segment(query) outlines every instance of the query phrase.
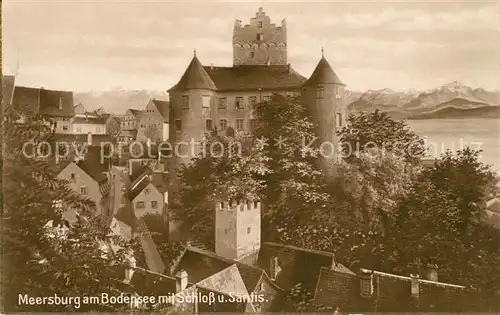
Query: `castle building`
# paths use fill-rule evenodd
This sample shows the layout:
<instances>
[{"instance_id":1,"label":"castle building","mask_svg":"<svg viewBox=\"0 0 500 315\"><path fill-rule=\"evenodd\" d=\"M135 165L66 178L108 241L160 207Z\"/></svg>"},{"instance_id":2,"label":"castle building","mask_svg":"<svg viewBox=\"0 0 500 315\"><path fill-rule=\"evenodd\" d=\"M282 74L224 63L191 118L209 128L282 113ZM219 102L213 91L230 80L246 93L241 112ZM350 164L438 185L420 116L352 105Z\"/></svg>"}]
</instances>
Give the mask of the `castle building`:
<instances>
[{"instance_id":1,"label":"castle building","mask_svg":"<svg viewBox=\"0 0 500 315\"><path fill-rule=\"evenodd\" d=\"M337 143L335 133L337 128L343 125L345 120L345 87L323 55L309 80L297 73L287 61L287 45L286 22L282 21L280 27L272 23L261 7L255 17L251 18L249 25L242 26L241 21L236 20L233 35L233 67L203 66L195 53L190 63L178 83L169 89L170 107L169 123L170 127L170 141L174 150L169 166L169 173L174 174L181 164L187 162L197 155L200 149L199 145L205 132L215 128L223 130L229 127L242 132L250 130L255 121L252 115L252 105L267 100L275 93L287 95L301 96L304 105L309 107L313 119L318 125L317 135L319 140L327 143L323 147L326 157L330 156L331 147ZM325 170L329 168L326 164L331 164L331 160L325 159Z\"/></svg>"}]
</instances>

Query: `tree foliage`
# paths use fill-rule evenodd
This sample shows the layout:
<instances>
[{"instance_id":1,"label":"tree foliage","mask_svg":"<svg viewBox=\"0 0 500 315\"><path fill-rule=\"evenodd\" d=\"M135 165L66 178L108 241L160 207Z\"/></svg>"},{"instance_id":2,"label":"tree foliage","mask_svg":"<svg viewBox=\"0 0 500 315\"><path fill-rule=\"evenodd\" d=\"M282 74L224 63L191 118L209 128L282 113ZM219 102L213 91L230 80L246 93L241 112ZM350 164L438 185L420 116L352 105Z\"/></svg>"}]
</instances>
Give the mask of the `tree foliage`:
<instances>
[{"instance_id":1,"label":"tree foliage","mask_svg":"<svg viewBox=\"0 0 500 315\"><path fill-rule=\"evenodd\" d=\"M2 251L3 266L2 287L9 289L3 291L4 305L6 311L76 311L76 305L18 305L18 294L34 297L52 296L56 294L61 297L94 296L102 292L114 295L120 287L119 280L123 279L123 275L117 274L117 270L123 270L128 246L116 237L111 237L99 217L95 216L96 206L93 202L78 195L69 188L66 182L58 179L53 163L49 160L33 159L23 154L23 143L33 140L39 143L51 136L51 124L42 117L22 115L20 111L15 112L8 106L4 114L3 131L3 154L2 158L3 174ZM59 229L64 225L63 213L76 210L78 219L72 225L69 230ZM109 311L113 309L111 305L82 305L77 311ZM115 251L103 251L102 245L114 244Z\"/></svg>"}]
</instances>

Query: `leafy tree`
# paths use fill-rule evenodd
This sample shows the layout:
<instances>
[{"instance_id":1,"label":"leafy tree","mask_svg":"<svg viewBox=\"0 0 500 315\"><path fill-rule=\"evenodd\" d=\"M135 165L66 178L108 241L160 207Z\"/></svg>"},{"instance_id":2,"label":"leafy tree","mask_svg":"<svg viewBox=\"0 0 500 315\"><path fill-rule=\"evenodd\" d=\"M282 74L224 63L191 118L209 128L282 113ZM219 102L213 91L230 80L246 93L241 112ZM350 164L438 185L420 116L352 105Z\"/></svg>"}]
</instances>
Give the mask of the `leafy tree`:
<instances>
[{"instance_id":1,"label":"leafy tree","mask_svg":"<svg viewBox=\"0 0 500 315\"><path fill-rule=\"evenodd\" d=\"M265 177L265 190L263 194L263 201L267 208L263 215L268 222L272 225L283 220L301 222L310 220L311 209L324 209L328 201L328 195L324 190L323 175L317 164L318 147L308 145L315 137L314 130L315 126L311 121L305 106L296 98L275 94L268 101L256 104L252 110L257 123L252 133L254 137L265 141L264 154L267 158L267 166L270 171ZM273 233L272 227L266 234Z\"/></svg>"},{"instance_id":2,"label":"leafy tree","mask_svg":"<svg viewBox=\"0 0 500 315\"><path fill-rule=\"evenodd\" d=\"M177 198L171 208L174 219L180 220L194 236L209 246L213 244L214 226L214 215L215 203L222 200L259 199L259 194L263 189L264 182L258 178L268 171L265 164L265 157L262 153L262 149L247 135L226 136L216 133L208 136L203 145L203 149L199 155L193 159L192 163L182 168L180 172L180 178L179 193L175 196Z\"/></svg>"},{"instance_id":3,"label":"leafy tree","mask_svg":"<svg viewBox=\"0 0 500 315\"><path fill-rule=\"evenodd\" d=\"M50 137L51 130L50 123L40 116L26 116L21 109L15 112L7 105L3 125L3 187L2 238L3 260L2 287L9 289L3 291L4 308L8 311L74 311L77 305L18 305L19 294L35 297L51 296L56 294L60 297L97 295L102 292L114 295L120 287L119 278L124 276L115 272L124 266L128 245L109 235L100 218L92 215L95 211L96 204L72 192L65 181L57 179L53 165L49 161L27 157L23 152L23 144L32 140L39 143ZM63 223L62 216L65 211L77 211L79 218L68 231L58 229ZM81 305L78 311L109 311L115 308L109 305ZM103 245L121 246L121 250L103 252ZM50 221L55 229L46 229Z\"/></svg>"},{"instance_id":4,"label":"leafy tree","mask_svg":"<svg viewBox=\"0 0 500 315\"><path fill-rule=\"evenodd\" d=\"M412 164L419 163L421 158L425 156L426 150L424 144L424 140L409 128L404 120L395 121L386 113L377 111L370 113L361 113L357 115L349 115L347 124L338 133L342 147L343 155L348 162L356 159L356 153L369 151L373 148L387 152L403 157Z\"/></svg>"},{"instance_id":5,"label":"leafy tree","mask_svg":"<svg viewBox=\"0 0 500 315\"><path fill-rule=\"evenodd\" d=\"M487 187L493 183L494 174L489 167L478 161L479 152L467 148L456 153L446 152L432 168L426 170L414 184L407 197L401 202L391 234L392 246L396 254L393 258L399 266L404 267L412 263L436 263L440 268L440 274L452 280L480 289L491 292L499 289L500 279L496 270L500 261L498 249L500 245L498 232L494 230L483 222L484 208L481 208L481 201L492 187Z\"/></svg>"}]
</instances>

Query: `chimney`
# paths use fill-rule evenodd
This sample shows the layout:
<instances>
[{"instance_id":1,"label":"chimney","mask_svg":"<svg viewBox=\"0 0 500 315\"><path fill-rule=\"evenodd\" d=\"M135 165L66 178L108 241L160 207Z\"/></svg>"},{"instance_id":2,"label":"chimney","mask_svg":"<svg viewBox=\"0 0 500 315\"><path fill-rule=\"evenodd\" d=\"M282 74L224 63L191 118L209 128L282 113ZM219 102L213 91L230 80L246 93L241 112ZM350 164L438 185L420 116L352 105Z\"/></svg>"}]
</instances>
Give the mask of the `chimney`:
<instances>
[{"instance_id":1,"label":"chimney","mask_svg":"<svg viewBox=\"0 0 500 315\"><path fill-rule=\"evenodd\" d=\"M92 144L92 133L90 132L88 132L87 137L87 145L91 146Z\"/></svg>"},{"instance_id":2,"label":"chimney","mask_svg":"<svg viewBox=\"0 0 500 315\"><path fill-rule=\"evenodd\" d=\"M276 279L278 275L281 270L279 266L278 257L276 256L270 258L270 276L273 281L276 280Z\"/></svg>"},{"instance_id":3,"label":"chimney","mask_svg":"<svg viewBox=\"0 0 500 315\"><path fill-rule=\"evenodd\" d=\"M63 105L62 98L61 96L59 99L59 109L63 109Z\"/></svg>"},{"instance_id":4,"label":"chimney","mask_svg":"<svg viewBox=\"0 0 500 315\"><path fill-rule=\"evenodd\" d=\"M267 66L270 66L271 64L270 60L271 59L267 58L266 63Z\"/></svg>"},{"instance_id":5,"label":"chimney","mask_svg":"<svg viewBox=\"0 0 500 315\"><path fill-rule=\"evenodd\" d=\"M213 70L214 66L212 62L210 65L210 69Z\"/></svg>"},{"instance_id":6,"label":"chimney","mask_svg":"<svg viewBox=\"0 0 500 315\"><path fill-rule=\"evenodd\" d=\"M136 260L132 255L128 260L129 266L130 267L125 270L125 281L126 283L130 283L132 279L133 275L135 271L136 265Z\"/></svg>"},{"instance_id":7,"label":"chimney","mask_svg":"<svg viewBox=\"0 0 500 315\"><path fill-rule=\"evenodd\" d=\"M361 297L366 298L371 298L374 292L373 279L373 274L364 272L363 274L363 271L360 275L360 293Z\"/></svg>"},{"instance_id":8,"label":"chimney","mask_svg":"<svg viewBox=\"0 0 500 315\"><path fill-rule=\"evenodd\" d=\"M434 264L428 264L424 267L423 274L423 278L430 281L433 281L437 282L438 280L438 266Z\"/></svg>"},{"instance_id":9,"label":"chimney","mask_svg":"<svg viewBox=\"0 0 500 315\"><path fill-rule=\"evenodd\" d=\"M287 65L287 71L289 75L291 72L291 66L289 62Z\"/></svg>"},{"instance_id":10,"label":"chimney","mask_svg":"<svg viewBox=\"0 0 500 315\"><path fill-rule=\"evenodd\" d=\"M411 293L412 297L417 298L419 297L420 290L419 285L419 280L420 276L417 274L410 274L411 282Z\"/></svg>"},{"instance_id":11,"label":"chimney","mask_svg":"<svg viewBox=\"0 0 500 315\"><path fill-rule=\"evenodd\" d=\"M186 289L188 282L188 275L186 271L184 270L180 270L176 275L176 293L182 292L182 291Z\"/></svg>"}]
</instances>

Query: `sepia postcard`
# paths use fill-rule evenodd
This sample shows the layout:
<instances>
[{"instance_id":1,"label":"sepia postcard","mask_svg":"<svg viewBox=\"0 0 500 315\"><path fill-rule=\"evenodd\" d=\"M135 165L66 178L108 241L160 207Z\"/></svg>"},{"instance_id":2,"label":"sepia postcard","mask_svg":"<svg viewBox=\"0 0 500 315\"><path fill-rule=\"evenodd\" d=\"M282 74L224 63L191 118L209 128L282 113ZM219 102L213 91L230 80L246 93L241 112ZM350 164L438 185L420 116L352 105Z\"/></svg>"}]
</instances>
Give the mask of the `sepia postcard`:
<instances>
[{"instance_id":1,"label":"sepia postcard","mask_svg":"<svg viewBox=\"0 0 500 315\"><path fill-rule=\"evenodd\" d=\"M3 0L1 12L2 107L0 305L1 313L214 313L323 313L327 314L410 313L500 313L500 135L499 10L498 1L311 1L37 0Z\"/></svg>"}]
</instances>

